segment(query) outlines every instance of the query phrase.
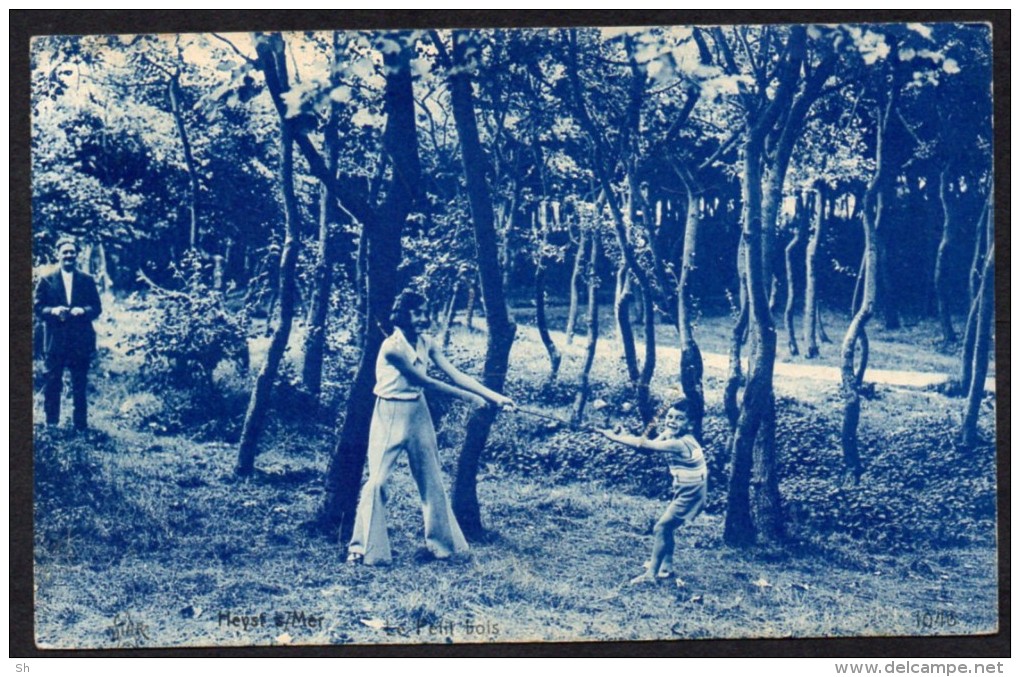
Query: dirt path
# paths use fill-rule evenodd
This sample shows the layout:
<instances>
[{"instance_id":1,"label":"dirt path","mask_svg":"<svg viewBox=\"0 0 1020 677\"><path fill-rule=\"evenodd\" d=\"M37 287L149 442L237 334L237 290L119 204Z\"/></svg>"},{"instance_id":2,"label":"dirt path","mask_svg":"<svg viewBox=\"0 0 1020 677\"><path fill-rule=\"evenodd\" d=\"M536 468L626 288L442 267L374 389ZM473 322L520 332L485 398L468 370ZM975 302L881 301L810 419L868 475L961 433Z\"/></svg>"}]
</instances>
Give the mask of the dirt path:
<instances>
[{"instance_id":1,"label":"dirt path","mask_svg":"<svg viewBox=\"0 0 1020 677\"><path fill-rule=\"evenodd\" d=\"M951 378L949 374L938 372L924 372L904 370L878 369L869 367L865 374L865 382L881 384L896 387L915 389L925 389L945 382ZM784 362L777 358L774 374L778 377L811 380L838 384L841 380L840 370L833 366ZM721 353L703 352L702 357L705 368L725 374L728 369L729 356ZM659 343L656 347L658 358L666 364L679 365L679 348ZM609 359L618 352L618 345L612 340L600 341L596 350L597 354L604 359ZM986 378L985 385L986 392L995 393L994 362L988 366L993 375ZM643 354L643 342L638 338L635 343L639 354ZM580 343L576 342L570 347L580 355ZM564 342L561 332L556 338L558 345L563 346ZM745 357L743 364L746 373L748 363ZM536 332L534 340L538 341Z\"/></svg>"},{"instance_id":2,"label":"dirt path","mask_svg":"<svg viewBox=\"0 0 1020 677\"><path fill-rule=\"evenodd\" d=\"M874 369L870 368L865 371L865 381L893 386L913 388L927 388L946 382L949 378L948 374L899 370ZM794 364L777 361L775 365L775 375L780 376L834 382L838 383L841 379L840 370L835 367L816 365ZM702 357L706 367L725 371L728 367L729 356L715 353L705 353ZM995 393L995 377L987 377L985 383L985 391ZM679 350L674 350L678 358ZM747 369L746 359L743 367Z\"/></svg>"}]
</instances>

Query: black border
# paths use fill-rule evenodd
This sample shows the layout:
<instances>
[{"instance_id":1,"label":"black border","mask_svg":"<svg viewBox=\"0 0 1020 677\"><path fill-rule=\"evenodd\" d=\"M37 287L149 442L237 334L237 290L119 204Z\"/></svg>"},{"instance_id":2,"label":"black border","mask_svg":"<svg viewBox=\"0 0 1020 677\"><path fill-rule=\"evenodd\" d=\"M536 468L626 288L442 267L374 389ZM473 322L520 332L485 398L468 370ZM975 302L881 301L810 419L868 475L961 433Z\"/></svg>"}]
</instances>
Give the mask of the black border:
<instances>
[{"instance_id":1,"label":"black border","mask_svg":"<svg viewBox=\"0 0 1020 677\"><path fill-rule=\"evenodd\" d=\"M10 320L11 324L10 551L10 657L18 657L360 657L381 656L398 657L563 657L890 657L1010 657L1011 620L1010 519L1010 264L1010 10L870 10L724 10L665 11L641 10L500 10L371 10L337 11L311 10L102 11L10 10ZM118 650L40 650L34 645L32 483L31 217L29 82L29 41L33 35L60 34L353 29L382 28L771 23L906 22L911 21L952 21L985 22L993 25L996 245L996 353L999 563L999 633L974 637L709 640L458 645L202 648Z\"/></svg>"}]
</instances>

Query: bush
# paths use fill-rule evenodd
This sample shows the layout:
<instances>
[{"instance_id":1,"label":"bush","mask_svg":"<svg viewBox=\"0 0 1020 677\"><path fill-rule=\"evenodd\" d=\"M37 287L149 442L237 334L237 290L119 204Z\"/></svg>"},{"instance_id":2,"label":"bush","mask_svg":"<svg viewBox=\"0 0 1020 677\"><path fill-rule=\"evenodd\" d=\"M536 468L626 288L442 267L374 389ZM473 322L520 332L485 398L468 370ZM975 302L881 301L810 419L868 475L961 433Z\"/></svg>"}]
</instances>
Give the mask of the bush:
<instances>
[{"instance_id":1,"label":"bush","mask_svg":"<svg viewBox=\"0 0 1020 677\"><path fill-rule=\"evenodd\" d=\"M858 486L844 485L838 414L826 414L802 402L779 402L778 430L781 486L792 535L801 538L848 536L865 548L885 550L894 544L901 549L986 544L995 538L995 447L987 446L970 451L956 446L954 422L934 414L898 431L861 432L861 451L866 467Z\"/></svg>"},{"instance_id":2,"label":"bush","mask_svg":"<svg viewBox=\"0 0 1020 677\"><path fill-rule=\"evenodd\" d=\"M204 266L199 255L191 250L172 271L181 288L174 290L153 287L146 300L153 313L152 320L142 334L134 338L135 349L143 354L144 364L139 375L143 386L163 400L161 427L168 432L180 427L191 427L234 416L243 411L245 379L239 377L246 374L249 361L247 342L241 322L225 308L223 295L206 284Z\"/></svg>"}]
</instances>

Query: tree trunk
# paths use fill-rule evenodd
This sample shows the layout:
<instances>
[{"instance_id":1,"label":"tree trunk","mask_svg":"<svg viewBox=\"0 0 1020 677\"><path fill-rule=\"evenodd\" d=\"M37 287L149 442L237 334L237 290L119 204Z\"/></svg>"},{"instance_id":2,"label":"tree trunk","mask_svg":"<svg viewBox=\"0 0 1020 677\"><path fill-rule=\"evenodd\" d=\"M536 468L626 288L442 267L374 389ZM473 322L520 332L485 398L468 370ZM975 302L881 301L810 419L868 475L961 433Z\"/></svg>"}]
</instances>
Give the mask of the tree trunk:
<instances>
[{"instance_id":1,"label":"tree trunk","mask_svg":"<svg viewBox=\"0 0 1020 677\"><path fill-rule=\"evenodd\" d=\"M820 301L816 299L815 308L815 323L817 330L819 340L823 343L830 344L832 341L826 332L823 320L823 314Z\"/></svg>"},{"instance_id":2,"label":"tree trunk","mask_svg":"<svg viewBox=\"0 0 1020 677\"><path fill-rule=\"evenodd\" d=\"M862 471L857 436L861 405L860 385L863 381L863 370L855 370L855 355L858 344L866 340L866 326L873 314L877 292L877 247L875 241L875 224L881 220L882 204L881 189L876 186L866 197L864 217L866 263L861 306L850 323L842 345L841 354L841 392L844 402L844 412L841 436L841 443L848 480L856 484ZM881 146L879 141L879 159L876 163L880 162ZM875 176L881 178L879 169Z\"/></svg>"},{"instance_id":3,"label":"tree trunk","mask_svg":"<svg viewBox=\"0 0 1020 677\"><path fill-rule=\"evenodd\" d=\"M984 267L988 255L987 251L989 246L994 243L994 220L993 215L989 209L990 194L985 203L981 216L983 223L979 224L977 239L986 246L981 261L979 275L971 301L964 335L958 376L947 384L945 394L951 396L966 396L972 379L972 372L974 361L974 350L977 336L981 305L980 285L983 279Z\"/></svg>"},{"instance_id":4,"label":"tree trunk","mask_svg":"<svg viewBox=\"0 0 1020 677\"><path fill-rule=\"evenodd\" d=\"M456 306L457 298L464 283L464 276L458 275L453 287L451 294L443 314L441 333L441 343L444 351L449 345L451 329L456 311Z\"/></svg>"},{"instance_id":5,"label":"tree trunk","mask_svg":"<svg viewBox=\"0 0 1020 677\"><path fill-rule=\"evenodd\" d=\"M608 154L606 140L589 114L583 95L584 90L580 81L577 56L576 31L572 30L567 33L568 48L571 62L568 72L575 111L581 126L594 146L593 168L611 212L614 229L623 260L618 273L618 309L621 296L621 273L632 275L642 296L645 310L646 344L645 368L638 372L635 358L632 362L627 354L628 346L624 343L625 358L628 362L628 371L637 393L638 405L643 417L651 414L648 387L655 366L654 351L654 313L655 287L637 259L634 248L627 235L627 223L617 196L613 189L610 170L613 163ZM626 132L637 131L643 83L636 77L632 83L628 122L625 126ZM621 325L621 340L626 342L625 327ZM617 316L619 320L622 316L619 310ZM626 319L629 326L629 315Z\"/></svg>"},{"instance_id":6,"label":"tree trunk","mask_svg":"<svg viewBox=\"0 0 1020 677\"><path fill-rule=\"evenodd\" d=\"M886 330L900 329L901 321L899 309L899 301L896 288L893 282L891 257L889 252L891 235L888 224L876 231L875 235L877 246L877 264L879 277L878 282L879 286L877 302L881 309Z\"/></svg>"},{"instance_id":7,"label":"tree trunk","mask_svg":"<svg viewBox=\"0 0 1020 677\"><path fill-rule=\"evenodd\" d=\"M841 442L848 481L856 484L862 471L857 436L861 405L860 385L863 381L863 369L855 371L854 365L857 345L866 339L866 326L875 311L879 272L879 244L877 235L882 224L885 182L889 170L886 166L887 158L884 151L888 142L888 122L895 109L899 86L894 81L885 102L880 105L877 112L877 122L875 170L864 197L862 219L865 241L863 294L860 307L851 321L843 341L841 353L841 392L844 402L844 412L841 436Z\"/></svg>"},{"instance_id":8,"label":"tree trunk","mask_svg":"<svg viewBox=\"0 0 1020 677\"><path fill-rule=\"evenodd\" d=\"M788 337L788 347L791 357L799 354L794 323L794 309L796 298L794 276L794 263L793 259L795 251L803 239L804 235L806 216L799 210L794 219L795 228L793 237L787 245L784 251L787 293L784 311L784 321ZM811 319L813 327L813 316Z\"/></svg>"},{"instance_id":9,"label":"tree trunk","mask_svg":"<svg viewBox=\"0 0 1020 677\"><path fill-rule=\"evenodd\" d=\"M972 377L974 350L980 313L980 294L972 300L966 323L962 343L960 365L957 377L946 383L943 393L949 396L965 396Z\"/></svg>"},{"instance_id":10,"label":"tree trunk","mask_svg":"<svg viewBox=\"0 0 1020 677\"><path fill-rule=\"evenodd\" d=\"M547 217L545 213L545 203L541 203L539 207L542 211L539 218L542 234L537 255L534 281L535 291L536 325L542 342L549 356L551 367L549 381L551 382L555 380L561 361L561 357L549 333L546 314L545 297L545 281L547 267L551 259L546 252L548 248L549 226Z\"/></svg>"},{"instance_id":11,"label":"tree trunk","mask_svg":"<svg viewBox=\"0 0 1020 677\"><path fill-rule=\"evenodd\" d=\"M989 203L991 199L991 191L985 201L975 229L975 245L968 277L969 300L973 302L978 297L985 255L987 248L987 234L989 230L986 226L988 215Z\"/></svg>"},{"instance_id":12,"label":"tree trunk","mask_svg":"<svg viewBox=\"0 0 1020 677\"><path fill-rule=\"evenodd\" d=\"M732 466L723 540L730 546L745 547L756 542L758 527L752 515L752 480L762 483L766 479L755 471L755 450L757 437L762 430L762 423L774 418L774 397L772 393L772 372L774 363L776 336L769 309L762 253L761 183L760 164L761 150L756 141L749 141L745 161L743 235L748 293L748 305L754 352L732 442ZM762 450L757 453L763 463L768 454ZM758 491L754 494L766 500L762 492Z\"/></svg>"},{"instance_id":13,"label":"tree trunk","mask_svg":"<svg viewBox=\"0 0 1020 677\"><path fill-rule=\"evenodd\" d=\"M517 328L509 317L504 293L502 267L499 263L497 234L495 228L491 195L486 177L491 173L488 160L480 143L468 67L469 33L456 30L453 34L453 57L449 75L453 112L458 135L474 231L479 273L488 329L483 379L486 386L497 392L503 392L509 355ZM471 414L458 462L457 473L452 500L454 512L467 538L479 541L485 535L477 495L477 476L481 455L497 412L489 406ZM443 46L436 35L437 48Z\"/></svg>"},{"instance_id":14,"label":"tree trunk","mask_svg":"<svg viewBox=\"0 0 1020 677\"><path fill-rule=\"evenodd\" d=\"M339 533L340 541L345 547L351 536L368 444L369 430L374 405L375 365L384 336L381 326L386 325L393 302L401 287L397 270L401 259L401 234L408 215L412 210L420 181L420 168L410 62L414 52L414 45L402 44L400 51L383 51L386 79L384 102L387 124L382 140L382 151L392 159L392 178L386 186L384 203L364 214L359 263L365 287L365 317L362 328L362 355L349 393L341 430L327 470L325 482L326 496L319 518L320 525L329 533Z\"/></svg>"},{"instance_id":15,"label":"tree trunk","mask_svg":"<svg viewBox=\"0 0 1020 677\"><path fill-rule=\"evenodd\" d=\"M775 443L776 423L775 395L770 387L770 391L763 401L760 425L757 432L753 451L751 492L754 523L759 536L763 541L775 544L782 542L786 534L779 484L778 468Z\"/></svg>"},{"instance_id":16,"label":"tree trunk","mask_svg":"<svg viewBox=\"0 0 1020 677\"><path fill-rule=\"evenodd\" d=\"M655 412L650 393L650 385L656 366L656 318L654 301L651 289L646 289L642 295L644 331L645 354L637 385L637 403L639 412L645 425L649 425L655 416Z\"/></svg>"},{"instance_id":17,"label":"tree trunk","mask_svg":"<svg viewBox=\"0 0 1020 677\"><path fill-rule=\"evenodd\" d=\"M934 286L940 323L943 339L943 347L947 348L957 340L957 336L952 324L950 294L949 285L947 280L950 257L954 255L955 243L955 228L950 197L947 193L947 175L949 171L948 167L942 170L939 179L939 198L943 211L943 217L942 232L937 254L934 273Z\"/></svg>"},{"instance_id":18,"label":"tree trunk","mask_svg":"<svg viewBox=\"0 0 1020 677\"><path fill-rule=\"evenodd\" d=\"M625 261L620 260L616 274L616 287L614 307L618 334L629 379L633 388L637 385L639 375L634 337L630 314L630 310L633 299L627 268Z\"/></svg>"},{"instance_id":19,"label":"tree trunk","mask_svg":"<svg viewBox=\"0 0 1020 677\"><path fill-rule=\"evenodd\" d=\"M323 365L325 360L326 333L330 296L332 288L332 258L329 243L331 218L336 199L329 194L329 189L321 186L317 259L313 275L314 279L309 311L308 326L304 344L304 361L302 369L302 382L306 391L317 399L321 391Z\"/></svg>"},{"instance_id":20,"label":"tree trunk","mask_svg":"<svg viewBox=\"0 0 1020 677\"><path fill-rule=\"evenodd\" d=\"M771 276L771 282L769 286L768 301L769 312L774 316L777 311L779 300L780 288L778 276L774 275ZM768 266L771 270L771 265Z\"/></svg>"},{"instance_id":21,"label":"tree trunk","mask_svg":"<svg viewBox=\"0 0 1020 677\"><path fill-rule=\"evenodd\" d=\"M570 301L565 332L567 345L571 344L575 331L579 300L579 285L584 264L584 256L588 234L586 229L582 226L579 238L570 283Z\"/></svg>"},{"instance_id":22,"label":"tree trunk","mask_svg":"<svg viewBox=\"0 0 1020 677\"><path fill-rule=\"evenodd\" d=\"M806 274L804 324L804 332L807 345L807 359L814 359L820 355L818 344L818 331L820 324L818 301L816 297L818 248L821 240L824 221L823 214L824 207L821 192L817 190L814 194L813 212L813 227L807 247L805 272Z\"/></svg>"},{"instance_id":23,"label":"tree trunk","mask_svg":"<svg viewBox=\"0 0 1020 677\"><path fill-rule=\"evenodd\" d=\"M477 282L473 276L469 279L467 287L468 289L468 294L465 311L465 326L469 333L474 330L473 323L477 297Z\"/></svg>"},{"instance_id":24,"label":"tree trunk","mask_svg":"<svg viewBox=\"0 0 1020 677\"><path fill-rule=\"evenodd\" d=\"M961 443L969 448L979 443L978 424L981 403L984 396L992 329L992 320L994 309L994 259L995 243L991 239L979 290L979 305L977 326L973 354L973 365L971 369L971 379L967 387L968 396L961 433Z\"/></svg>"},{"instance_id":25,"label":"tree trunk","mask_svg":"<svg viewBox=\"0 0 1020 677\"><path fill-rule=\"evenodd\" d=\"M690 404L689 415L694 436L701 442L702 438L705 405L702 379L703 375L703 364L701 352L694 337L692 319L694 302L691 277L696 267L697 241L701 217L693 177L686 175L683 179L687 200L687 206L680 279L678 290L678 328L680 340L680 383L685 398Z\"/></svg>"},{"instance_id":26,"label":"tree trunk","mask_svg":"<svg viewBox=\"0 0 1020 677\"><path fill-rule=\"evenodd\" d=\"M639 287L641 315L640 320L643 324L645 354L635 385L635 393L638 410L645 426L651 424L655 416L654 407L651 400L650 385L656 367L655 298L667 299L666 286L656 288L656 281L651 277L646 277L646 285ZM631 225L642 221L646 227L646 234L649 239L649 248L653 250L653 263L661 268L661 261L655 253L654 231L647 218L647 214L639 215L638 205L641 198L640 188L634 178L633 166L628 173L628 182L631 188L629 195L628 206ZM675 327L676 321L673 313L669 313ZM639 106L640 100L639 94L635 100ZM669 305L669 301L664 301L663 308ZM665 280L664 268L660 271ZM635 86L641 79L635 78Z\"/></svg>"},{"instance_id":27,"label":"tree trunk","mask_svg":"<svg viewBox=\"0 0 1020 677\"><path fill-rule=\"evenodd\" d=\"M738 247L738 301L739 305L737 319L732 330L730 338L729 361L728 372L723 397L724 408L731 431L735 430L739 414L738 396L740 388L744 383L744 378L741 361L742 348L746 338L749 322L749 307L747 298L746 263L745 246L742 240Z\"/></svg>"},{"instance_id":28,"label":"tree trunk","mask_svg":"<svg viewBox=\"0 0 1020 677\"><path fill-rule=\"evenodd\" d=\"M515 190L509 204L498 210L506 215L504 216L497 215L494 222L499 225L497 232L498 259L502 273L502 282L504 290L509 287L509 276L511 271L512 257L512 249L510 245L510 232L517 203L517 182L515 182ZM469 311L468 326L471 329L472 313ZM471 297L471 311L474 307L474 297Z\"/></svg>"},{"instance_id":29,"label":"tree trunk","mask_svg":"<svg viewBox=\"0 0 1020 677\"><path fill-rule=\"evenodd\" d=\"M249 401L240 441L236 471L238 475L247 476L252 474L259 441L270 405L270 397L289 338L294 313L296 280L295 273L299 243L299 210L294 192L293 157L293 136L290 123L281 118L281 150L282 166L280 184L284 196L285 214L285 235L280 266L279 316L270 344L265 362L258 376ZM278 66L283 64L282 40L273 44L272 52L263 53L267 48L260 46L260 61L279 56ZM287 90L285 70L280 75L283 91Z\"/></svg>"},{"instance_id":30,"label":"tree trunk","mask_svg":"<svg viewBox=\"0 0 1020 677\"><path fill-rule=\"evenodd\" d=\"M775 462L775 405L773 375L776 352L776 331L768 305L768 287L771 277L771 240L786 170L794 142L801 130L803 117L794 114L802 104L803 94L793 102L806 49L806 29L802 26L791 27L774 97L753 120L749 120L744 150L742 186L742 240L745 251L747 291L753 349L748 379L732 440L732 463L723 539L729 546L746 547L755 543L759 536L769 543L779 542L785 536ZM782 114L790 108L792 101L794 106L781 130L765 193L762 184L765 141Z\"/></svg>"},{"instance_id":31,"label":"tree trunk","mask_svg":"<svg viewBox=\"0 0 1020 677\"><path fill-rule=\"evenodd\" d=\"M110 259L107 255L105 246L101 238L99 237L95 248L95 252L97 259L97 269L94 276L98 284L101 293L112 293L114 288L113 274L111 270L112 266Z\"/></svg>"},{"instance_id":32,"label":"tree trunk","mask_svg":"<svg viewBox=\"0 0 1020 677\"><path fill-rule=\"evenodd\" d=\"M179 78L179 71L171 74L168 89L171 110L182 144L182 148L189 181L190 197L188 202L189 224L189 246L192 250L197 248L198 240L197 205L199 193L198 176L190 142L184 121L180 98L181 94Z\"/></svg>"},{"instance_id":33,"label":"tree trunk","mask_svg":"<svg viewBox=\"0 0 1020 677\"><path fill-rule=\"evenodd\" d=\"M587 326L588 340L578 388L573 408L572 423L577 426L582 422L585 407L589 393L589 378L595 355L599 334L599 314L597 294L599 285L598 278L599 263L601 256L601 245L599 233L593 230L590 237L591 245L591 251L587 269L587 295L588 307Z\"/></svg>"},{"instance_id":34,"label":"tree trunk","mask_svg":"<svg viewBox=\"0 0 1020 677\"><path fill-rule=\"evenodd\" d=\"M867 253L865 249L859 266L852 298L850 317L852 319L856 315L860 308L861 294L863 293L864 279L866 272L866 263Z\"/></svg>"},{"instance_id":35,"label":"tree trunk","mask_svg":"<svg viewBox=\"0 0 1020 677\"><path fill-rule=\"evenodd\" d=\"M303 388L317 399L321 391L323 365L325 360L326 332L332 282L334 257L331 245L331 226L337 219L338 198L334 190L334 182L323 182L320 188L320 199L318 245L313 277L314 281L309 307L308 330L305 337L302 376ZM338 133L340 108L338 103L331 101L329 118L323 131L327 166L334 181L339 155ZM334 66L341 61L339 33L334 33ZM335 67L331 69L330 85L335 88L340 85L340 70Z\"/></svg>"}]
</instances>

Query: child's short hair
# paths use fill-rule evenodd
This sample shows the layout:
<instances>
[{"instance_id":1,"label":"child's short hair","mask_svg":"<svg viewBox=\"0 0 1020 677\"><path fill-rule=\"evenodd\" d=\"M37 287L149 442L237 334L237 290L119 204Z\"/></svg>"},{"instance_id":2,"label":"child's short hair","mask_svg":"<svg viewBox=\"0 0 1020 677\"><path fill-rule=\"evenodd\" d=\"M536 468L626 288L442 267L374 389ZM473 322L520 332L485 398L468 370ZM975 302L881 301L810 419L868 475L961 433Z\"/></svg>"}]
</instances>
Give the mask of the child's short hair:
<instances>
[{"instance_id":1,"label":"child's short hair","mask_svg":"<svg viewBox=\"0 0 1020 677\"><path fill-rule=\"evenodd\" d=\"M691 408L691 404L689 400L685 398L682 398L675 401L669 406L667 410L676 410L682 412L688 417L692 416Z\"/></svg>"},{"instance_id":2,"label":"child's short hair","mask_svg":"<svg viewBox=\"0 0 1020 677\"><path fill-rule=\"evenodd\" d=\"M411 289L405 289L396 298L389 318L392 325L406 328L410 326L410 314L412 310L425 306L427 302L426 298L422 294L415 290Z\"/></svg>"}]
</instances>

